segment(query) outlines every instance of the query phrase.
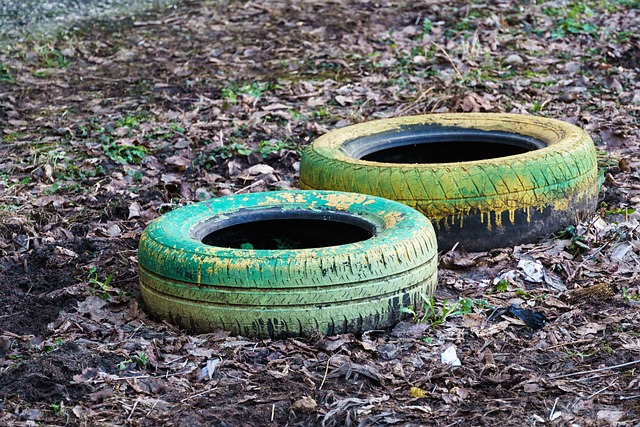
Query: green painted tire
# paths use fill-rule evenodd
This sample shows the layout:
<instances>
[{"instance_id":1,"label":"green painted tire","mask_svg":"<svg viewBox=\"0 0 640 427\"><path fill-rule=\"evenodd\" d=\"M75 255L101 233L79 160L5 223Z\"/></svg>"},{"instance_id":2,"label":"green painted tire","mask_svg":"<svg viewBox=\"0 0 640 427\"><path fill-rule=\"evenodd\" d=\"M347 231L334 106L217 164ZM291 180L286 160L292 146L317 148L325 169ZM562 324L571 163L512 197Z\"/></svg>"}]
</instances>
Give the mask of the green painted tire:
<instances>
[{"instance_id":1,"label":"green painted tire","mask_svg":"<svg viewBox=\"0 0 640 427\"><path fill-rule=\"evenodd\" d=\"M222 328L244 336L269 337L306 336L314 334L356 333L390 326L400 318L399 307L419 304L421 294L432 295L437 283L437 248L434 230L428 220L420 213L400 203L366 195L323 191L289 191L246 194L219 198L177 209L153 221L142 233L138 255L141 293L147 309L152 317L178 325L191 332L203 333ZM339 244L297 249L241 249L208 245L221 233L228 244L238 227L253 228L256 239L266 234L271 224L291 224L294 234L318 234L314 238ZM365 231L366 236L345 240L345 229ZM303 224L299 230L295 230L295 224ZM321 231L315 233L308 224Z\"/></svg>"},{"instance_id":2,"label":"green painted tire","mask_svg":"<svg viewBox=\"0 0 640 427\"><path fill-rule=\"evenodd\" d=\"M432 222L436 230L440 250L448 250L458 243L467 250L478 251L532 242L559 230L596 209L599 188L598 169L595 149L591 139L582 129L561 121L531 116L507 114L443 114L406 117L373 121L335 130L314 141L303 153L300 170L300 188L356 192L378 196L402 202L424 213ZM424 157L420 163L414 160L420 155Z\"/></svg>"}]
</instances>

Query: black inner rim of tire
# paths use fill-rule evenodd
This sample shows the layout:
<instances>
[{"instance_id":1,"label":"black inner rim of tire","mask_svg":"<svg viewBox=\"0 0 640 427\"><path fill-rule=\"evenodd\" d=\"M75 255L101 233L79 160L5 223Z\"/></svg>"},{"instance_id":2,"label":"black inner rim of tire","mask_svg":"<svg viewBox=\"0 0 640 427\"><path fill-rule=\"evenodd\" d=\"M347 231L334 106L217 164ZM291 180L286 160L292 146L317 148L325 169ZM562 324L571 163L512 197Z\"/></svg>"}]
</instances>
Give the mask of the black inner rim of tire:
<instances>
[{"instance_id":1,"label":"black inner rim of tire","mask_svg":"<svg viewBox=\"0 0 640 427\"><path fill-rule=\"evenodd\" d=\"M516 133L500 131L489 131L474 129L428 125L411 125L404 126L399 130L383 132L377 134L355 139L345 144L345 152L350 156L357 159L385 163L414 164L452 163L490 159L516 155L547 147L546 143L540 140L529 136Z\"/></svg>"},{"instance_id":2,"label":"black inner rim of tire","mask_svg":"<svg viewBox=\"0 0 640 427\"><path fill-rule=\"evenodd\" d=\"M307 249L336 246L364 241L376 235L376 225L348 212L319 212L300 210L265 209L240 211L228 216L222 221L213 219L197 225L191 233L192 237L207 245L226 248L264 250L286 250Z\"/></svg>"}]
</instances>

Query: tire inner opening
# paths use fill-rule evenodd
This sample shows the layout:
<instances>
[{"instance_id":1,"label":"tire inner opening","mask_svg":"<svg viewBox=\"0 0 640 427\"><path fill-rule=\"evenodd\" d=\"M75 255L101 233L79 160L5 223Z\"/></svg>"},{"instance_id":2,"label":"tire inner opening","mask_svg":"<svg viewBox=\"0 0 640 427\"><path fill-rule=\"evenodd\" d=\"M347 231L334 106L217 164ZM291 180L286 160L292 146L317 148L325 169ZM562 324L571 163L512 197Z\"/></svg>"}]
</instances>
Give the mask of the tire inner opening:
<instances>
[{"instance_id":1,"label":"tire inner opening","mask_svg":"<svg viewBox=\"0 0 640 427\"><path fill-rule=\"evenodd\" d=\"M389 136L379 135L376 142L374 138L369 137L353 141L350 148L356 148L352 152L353 157L364 160L386 163L417 164L450 163L491 159L521 154L538 149L546 147L545 143L537 139L524 135L500 131L488 131L454 128L453 130L445 128L408 131Z\"/></svg>"},{"instance_id":2,"label":"tire inner opening","mask_svg":"<svg viewBox=\"0 0 640 427\"><path fill-rule=\"evenodd\" d=\"M207 245L239 249L274 250L308 249L335 246L359 242L369 239L374 235L373 230L364 227L354 221L346 222L334 219L285 218L287 219L264 219L225 226L208 233L200 240Z\"/></svg>"}]
</instances>

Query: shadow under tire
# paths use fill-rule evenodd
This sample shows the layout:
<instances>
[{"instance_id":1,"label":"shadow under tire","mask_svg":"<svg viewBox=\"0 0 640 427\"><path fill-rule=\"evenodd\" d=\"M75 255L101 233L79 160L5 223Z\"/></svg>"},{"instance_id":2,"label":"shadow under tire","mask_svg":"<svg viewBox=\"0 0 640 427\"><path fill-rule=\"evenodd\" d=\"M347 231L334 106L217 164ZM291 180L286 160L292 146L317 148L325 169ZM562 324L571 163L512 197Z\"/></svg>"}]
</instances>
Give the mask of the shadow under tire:
<instances>
[{"instance_id":1,"label":"shadow under tire","mask_svg":"<svg viewBox=\"0 0 640 427\"><path fill-rule=\"evenodd\" d=\"M445 114L413 116L372 121L335 130L315 140L303 153L300 170L300 188L356 192L383 197L404 203L424 213L434 224L440 250L449 250L457 243L469 251L480 251L532 242L557 231L595 210L599 189L597 158L593 142L586 132L575 126L558 120L523 115L486 113L482 114Z\"/></svg>"},{"instance_id":2,"label":"shadow under tire","mask_svg":"<svg viewBox=\"0 0 640 427\"><path fill-rule=\"evenodd\" d=\"M437 284L437 247L434 230L427 218L403 204L367 195L324 191L284 191L228 196L179 208L153 221L142 233L138 253L141 294L147 310L154 318L175 324L190 332L203 333L224 329L243 336L276 338L320 334L358 333L390 326L400 319L399 307L418 304L422 294L432 295Z\"/></svg>"}]
</instances>

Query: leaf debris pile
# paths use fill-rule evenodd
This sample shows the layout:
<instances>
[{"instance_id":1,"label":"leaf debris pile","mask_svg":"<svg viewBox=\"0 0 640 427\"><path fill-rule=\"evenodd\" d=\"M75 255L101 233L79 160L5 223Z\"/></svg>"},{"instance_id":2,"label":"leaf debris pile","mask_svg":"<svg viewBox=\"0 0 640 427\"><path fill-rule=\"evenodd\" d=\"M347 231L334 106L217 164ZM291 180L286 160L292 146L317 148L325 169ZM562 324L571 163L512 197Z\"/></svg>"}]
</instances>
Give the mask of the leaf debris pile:
<instances>
[{"instance_id":1,"label":"leaf debris pile","mask_svg":"<svg viewBox=\"0 0 640 427\"><path fill-rule=\"evenodd\" d=\"M637 1L523 4L507 0L488 5L483 2L288 2L271 0L264 2L182 2L174 9L96 25L54 38L11 45L0 52L0 305L0 425L137 425L411 425L463 423L473 425L557 423L584 425L631 423L640 417L638 296L640 169L640 84L640 15ZM377 118L411 114L476 111L509 112L557 117L583 127L594 138L605 177L598 213L536 244L469 254L462 248L441 255L438 295L422 307L412 307L418 324L408 319L389 331L304 339L258 340L227 336L223 331L194 337L149 318L139 303L136 257L137 238L148 221L185 203L237 193L296 188L301 147L332 129ZM491 317L492 311L513 305L540 313L549 321L535 332L510 313ZM462 365L453 369L440 358L445 351L454 352Z\"/></svg>"}]
</instances>

